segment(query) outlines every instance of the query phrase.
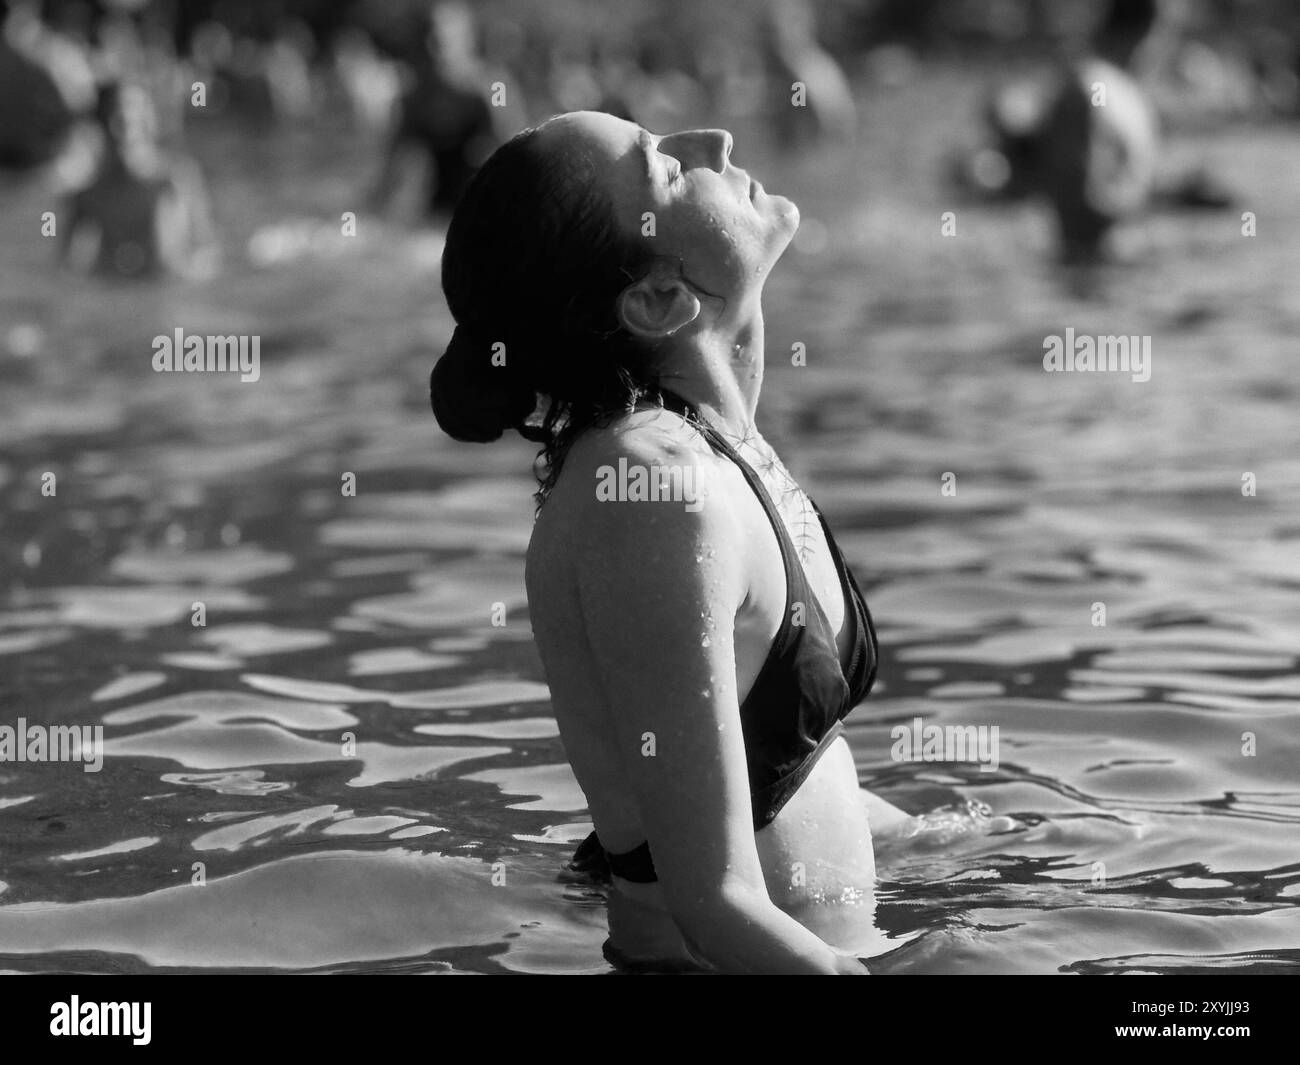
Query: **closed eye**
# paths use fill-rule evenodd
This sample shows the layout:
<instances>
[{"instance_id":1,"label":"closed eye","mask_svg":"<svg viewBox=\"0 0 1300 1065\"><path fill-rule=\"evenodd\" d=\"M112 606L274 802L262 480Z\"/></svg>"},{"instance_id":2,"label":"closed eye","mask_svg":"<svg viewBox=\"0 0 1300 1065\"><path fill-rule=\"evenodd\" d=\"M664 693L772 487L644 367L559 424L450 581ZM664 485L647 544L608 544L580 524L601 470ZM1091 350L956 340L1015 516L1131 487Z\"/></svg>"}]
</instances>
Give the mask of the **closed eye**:
<instances>
[{"instance_id":1,"label":"closed eye","mask_svg":"<svg viewBox=\"0 0 1300 1065\"><path fill-rule=\"evenodd\" d=\"M665 152L659 151L653 137L648 131L642 130L637 142L645 155L646 174L648 178L652 176L655 166L655 156L659 155L671 163L671 167L665 167L666 183L669 187L675 185L682 180L683 173L682 168L677 159Z\"/></svg>"}]
</instances>

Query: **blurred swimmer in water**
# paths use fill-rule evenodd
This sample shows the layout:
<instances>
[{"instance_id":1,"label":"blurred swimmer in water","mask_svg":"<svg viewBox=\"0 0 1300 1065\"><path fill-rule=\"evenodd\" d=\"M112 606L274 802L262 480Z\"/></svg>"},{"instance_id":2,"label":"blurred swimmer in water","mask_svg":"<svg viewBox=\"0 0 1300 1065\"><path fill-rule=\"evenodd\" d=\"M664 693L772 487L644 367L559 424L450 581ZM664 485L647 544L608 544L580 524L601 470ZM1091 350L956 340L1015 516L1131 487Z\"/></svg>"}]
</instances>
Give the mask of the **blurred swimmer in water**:
<instances>
[{"instance_id":1,"label":"blurred swimmer in water","mask_svg":"<svg viewBox=\"0 0 1300 1065\"><path fill-rule=\"evenodd\" d=\"M168 273L197 278L210 275L216 267L217 248L207 193L198 166L192 159L159 148L153 103L143 88L128 83L108 85L101 91L95 116L103 137L102 161L91 183L71 196L62 233L61 254L75 267L122 278L143 278Z\"/></svg>"},{"instance_id":2,"label":"blurred swimmer in water","mask_svg":"<svg viewBox=\"0 0 1300 1065\"><path fill-rule=\"evenodd\" d=\"M1158 14L1156 0L1113 0L1083 53L1060 59L1044 77L1016 81L999 87L985 104L990 143L958 160L956 178L967 188L992 199L1042 198L1055 214L1062 258L1068 262L1094 261L1105 256L1105 240L1117 225L1136 218L1153 205L1200 208L1225 207L1232 196L1203 169L1161 175L1158 117L1152 99L1132 74L1136 56L1154 32Z\"/></svg>"},{"instance_id":3,"label":"blurred swimmer in water","mask_svg":"<svg viewBox=\"0 0 1300 1065\"><path fill-rule=\"evenodd\" d=\"M414 168L424 167L422 209L428 215L445 215L456 205L474 172L500 139L481 64L477 57L473 16L467 5L449 0L438 0L430 6L425 47L412 56L412 83L399 100L397 121L380 175L369 199L376 210L384 210Z\"/></svg>"},{"instance_id":4,"label":"blurred swimmer in water","mask_svg":"<svg viewBox=\"0 0 1300 1065\"><path fill-rule=\"evenodd\" d=\"M1044 80L1005 85L989 99L987 115L995 143L973 160L972 175L976 184L991 194L1040 196L1047 200L1055 215L1064 259L1084 260L1098 257L1104 237L1117 222L1137 215L1147 204L1154 188L1158 146L1156 113L1147 95L1128 72L1133 57L1155 22L1155 0L1114 0L1085 54L1062 60Z\"/></svg>"},{"instance_id":5,"label":"blurred swimmer in water","mask_svg":"<svg viewBox=\"0 0 1300 1065\"><path fill-rule=\"evenodd\" d=\"M785 148L803 147L813 143L841 143L854 140L857 127L857 113L849 81L839 64L817 40L815 12L808 0L766 0L758 9L758 26L761 58L769 73L772 96L769 113L778 142ZM794 102L797 93L803 94L796 106Z\"/></svg>"}]
</instances>

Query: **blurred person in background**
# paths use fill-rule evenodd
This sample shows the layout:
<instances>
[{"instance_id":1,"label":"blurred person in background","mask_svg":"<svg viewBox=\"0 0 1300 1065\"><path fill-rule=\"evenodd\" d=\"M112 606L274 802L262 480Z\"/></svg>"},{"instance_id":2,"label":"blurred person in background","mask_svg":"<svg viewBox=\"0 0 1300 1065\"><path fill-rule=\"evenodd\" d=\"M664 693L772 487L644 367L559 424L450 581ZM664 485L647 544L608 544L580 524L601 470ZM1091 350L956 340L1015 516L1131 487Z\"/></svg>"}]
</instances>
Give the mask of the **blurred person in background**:
<instances>
[{"instance_id":1,"label":"blurred person in background","mask_svg":"<svg viewBox=\"0 0 1300 1065\"><path fill-rule=\"evenodd\" d=\"M435 0L428 9L423 47L409 52L411 83L401 97L395 126L381 172L369 197L373 210L384 211L400 188L412 179L412 172L423 167L422 209L430 216L444 216L454 207L478 166L502 138L490 101L491 86L486 69L477 55L476 26L471 9L459 0Z\"/></svg>"},{"instance_id":2,"label":"blurred person in background","mask_svg":"<svg viewBox=\"0 0 1300 1065\"><path fill-rule=\"evenodd\" d=\"M100 164L91 182L70 197L62 226L61 254L72 266L119 278L149 278L166 272L194 278L208 277L216 268L217 247L205 185L197 164L186 156L161 150L158 143L155 109L147 92L137 84L112 84L102 88L95 114L104 141Z\"/></svg>"},{"instance_id":3,"label":"blurred person in background","mask_svg":"<svg viewBox=\"0 0 1300 1065\"><path fill-rule=\"evenodd\" d=\"M1148 205L1155 186L1158 146L1157 116L1147 94L1129 73L1133 57L1156 22L1156 0L1111 0L1099 28L1083 52L1067 47L1046 77L1001 86L988 101L986 115L993 142L962 161L962 180L989 196L1012 198L1029 195L1045 198L1055 214L1062 257L1068 261L1088 261L1101 256L1103 239L1117 222L1136 216Z\"/></svg>"},{"instance_id":4,"label":"blurred person in background","mask_svg":"<svg viewBox=\"0 0 1300 1065\"><path fill-rule=\"evenodd\" d=\"M1062 81L1047 107L1039 137L1040 183L1056 215L1064 259L1085 260L1098 257L1103 238L1117 222L1136 216L1147 206L1155 187L1159 139L1157 115L1151 100L1130 73L1133 58L1156 21L1156 0L1113 0L1089 53L1068 64Z\"/></svg>"},{"instance_id":5,"label":"blurred person in background","mask_svg":"<svg viewBox=\"0 0 1300 1065\"><path fill-rule=\"evenodd\" d=\"M1081 58L1067 60L1046 92L1026 85L1012 87L990 102L989 118L998 138L996 174L1006 179L1000 193L1044 195L1056 214L1064 260L1092 262L1109 252L1105 240L1114 227L1153 208L1218 209L1232 205L1234 195L1207 166L1164 165L1159 118L1152 94L1134 77L1140 54L1144 70L1153 50L1179 47L1180 31L1163 16L1155 0L1112 0L1087 52Z\"/></svg>"},{"instance_id":6,"label":"blurred person in background","mask_svg":"<svg viewBox=\"0 0 1300 1065\"><path fill-rule=\"evenodd\" d=\"M306 117L313 107L311 65L318 45L309 25L272 9L243 8L224 11L224 17L205 20L194 25L188 39L189 58L194 78L204 83L208 94L207 107L216 112L229 111L260 125Z\"/></svg>"},{"instance_id":7,"label":"blurred person in background","mask_svg":"<svg viewBox=\"0 0 1300 1065\"><path fill-rule=\"evenodd\" d=\"M762 59L770 77L771 104L768 112L779 143L788 148L824 141L848 142L856 136L857 112L849 82L840 65L818 41L816 34L816 15L809 0L763 0L758 25ZM803 86L803 103L797 106L793 101L796 82Z\"/></svg>"}]
</instances>

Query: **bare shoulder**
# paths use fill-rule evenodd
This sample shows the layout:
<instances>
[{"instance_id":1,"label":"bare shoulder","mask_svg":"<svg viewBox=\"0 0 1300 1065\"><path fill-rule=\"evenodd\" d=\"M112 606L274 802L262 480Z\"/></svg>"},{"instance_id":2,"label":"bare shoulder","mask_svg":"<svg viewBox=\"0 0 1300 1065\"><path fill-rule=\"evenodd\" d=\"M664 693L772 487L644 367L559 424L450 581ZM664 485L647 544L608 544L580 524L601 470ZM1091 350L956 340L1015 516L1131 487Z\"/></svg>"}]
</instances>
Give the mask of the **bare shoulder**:
<instances>
[{"instance_id":1,"label":"bare shoulder","mask_svg":"<svg viewBox=\"0 0 1300 1065\"><path fill-rule=\"evenodd\" d=\"M683 508L607 507L603 503L655 501L691 503L684 513L696 515L695 522L719 518L726 509L717 498L710 502L710 488L726 488L732 465L714 453L697 429L671 411L654 408L621 415L583 433L566 455L562 473L542 513L553 512L555 525L582 524L643 523L650 519L669 519L669 511L683 512Z\"/></svg>"},{"instance_id":2,"label":"bare shoulder","mask_svg":"<svg viewBox=\"0 0 1300 1065\"><path fill-rule=\"evenodd\" d=\"M631 412L588 430L571 446L556 484L540 514L530 550L530 566L564 555L564 569L600 563L615 565L634 556L640 565L652 554L670 565L693 559L702 543L739 543L734 507L729 502L740 474L729 461L715 454L697 429L672 412L657 408Z\"/></svg>"},{"instance_id":3,"label":"bare shoulder","mask_svg":"<svg viewBox=\"0 0 1300 1065\"><path fill-rule=\"evenodd\" d=\"M616 463L621 457L629 462L672 464L709 461L716 458L699 432L678 415L668 410L654 408L626 413L588 430L575 443L566 462L566 467L594 472L599 467Z\"/></svg>"}]
</instances>

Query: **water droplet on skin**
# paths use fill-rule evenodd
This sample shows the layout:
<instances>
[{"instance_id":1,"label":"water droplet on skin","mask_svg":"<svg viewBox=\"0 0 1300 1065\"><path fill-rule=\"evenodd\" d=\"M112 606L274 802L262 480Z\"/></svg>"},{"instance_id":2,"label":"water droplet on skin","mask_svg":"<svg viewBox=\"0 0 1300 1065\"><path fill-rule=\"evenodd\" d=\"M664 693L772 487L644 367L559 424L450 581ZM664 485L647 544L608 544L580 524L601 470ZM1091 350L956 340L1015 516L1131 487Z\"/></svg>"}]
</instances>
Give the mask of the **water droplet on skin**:
<instances>
[{"instance_id":1,"label":"water droplet on skin","mask_svg":"<svg viewBox=\"0 0 1300 1065\"><path fill-rule=\"evenodd\" d=\"M701 640L701 646L706 647L711 647L711 639L708 635L704 635Z\"/></svg>"},{"instance_id":2,"label":"water droplet on skin","mask_svg":"<svg viewBox=\"0 0 1300 1065\"><path fill-rule=\"evenodd\" d=\"M850 885L845 887L842 891L839 900L840 904L857 904L861 902L863 894L860 890Z\"/></svg>"}]
</instances>

